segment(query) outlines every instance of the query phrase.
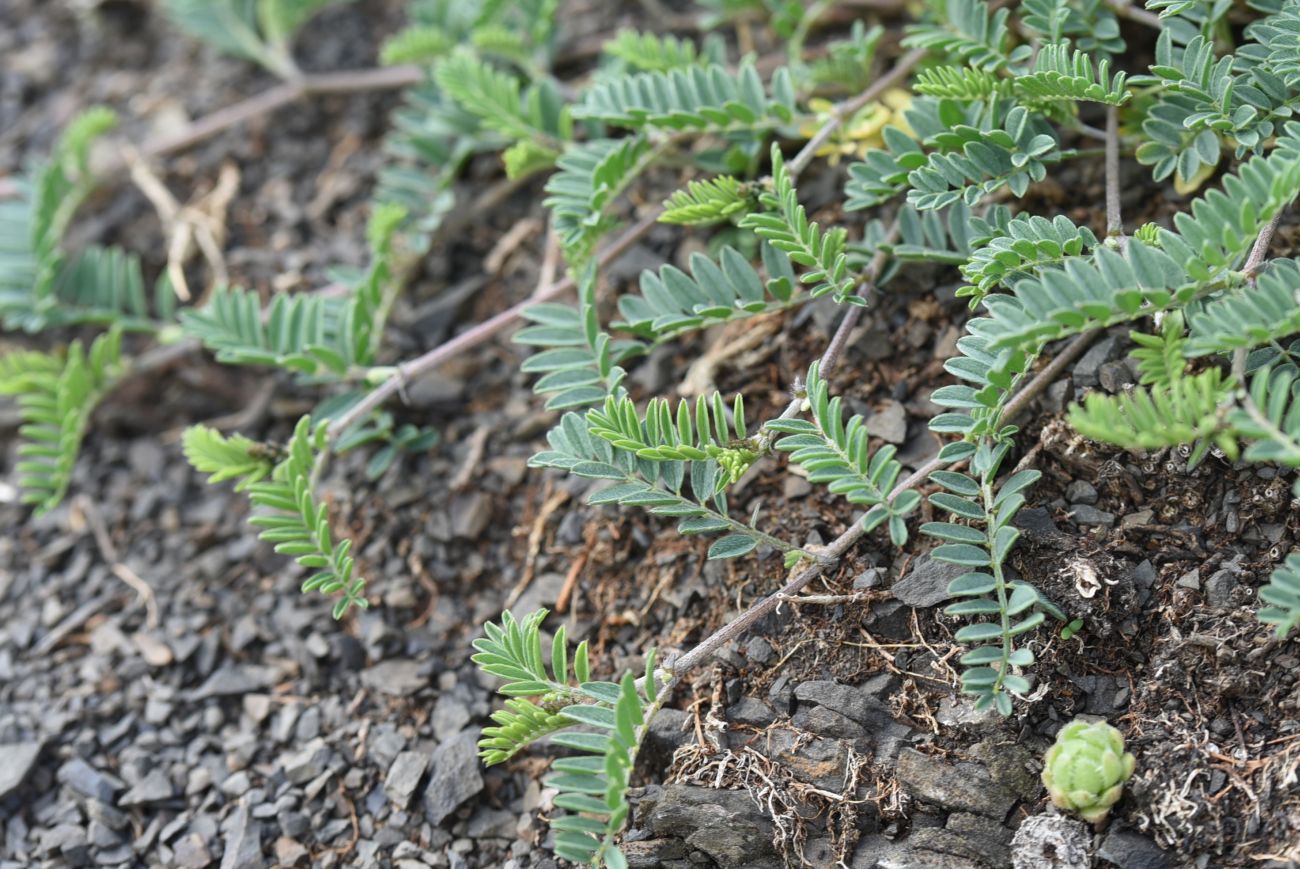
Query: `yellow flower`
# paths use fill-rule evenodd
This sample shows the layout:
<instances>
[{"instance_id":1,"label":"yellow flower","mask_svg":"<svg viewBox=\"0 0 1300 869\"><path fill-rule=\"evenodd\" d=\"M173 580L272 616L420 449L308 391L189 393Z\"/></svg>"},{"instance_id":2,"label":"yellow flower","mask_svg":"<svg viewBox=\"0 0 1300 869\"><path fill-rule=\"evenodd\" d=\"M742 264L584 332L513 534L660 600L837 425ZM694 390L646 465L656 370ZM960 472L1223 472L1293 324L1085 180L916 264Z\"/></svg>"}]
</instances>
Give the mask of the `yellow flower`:
<instances>
[{"instance_id":1,"label":"yellow flower","mask_svg":"<svg viewBox=\"0 0 1300 869\"><path fill-rule=\"evenodd\" d=\"M868 104L852 115L817 151L816 155L828 157L831 165L836 165L843 156L863 157L868 151L883 146L881 132L886 125L892 124L910 136L914 136L902 114L911 104L911 94L904 89L896 88L885 93L880 100ZM825 98L815 98L809 101L809 107L816 115L816 120L801 127L800 134L811 139L834 115L835 105Z\"/></svg>"}]
</instances>

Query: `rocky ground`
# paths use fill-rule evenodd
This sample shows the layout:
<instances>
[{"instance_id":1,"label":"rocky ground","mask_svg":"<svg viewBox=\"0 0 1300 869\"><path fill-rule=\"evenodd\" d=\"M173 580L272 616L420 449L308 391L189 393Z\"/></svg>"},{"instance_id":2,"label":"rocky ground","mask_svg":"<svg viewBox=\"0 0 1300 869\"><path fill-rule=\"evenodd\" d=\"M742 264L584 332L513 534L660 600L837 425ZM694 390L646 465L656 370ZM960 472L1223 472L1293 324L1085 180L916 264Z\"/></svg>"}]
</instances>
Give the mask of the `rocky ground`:
<instances>
[{"instance_id":1,"label":"rocky ground","mask_svg":"<svg viewBox=\"0 0 1300 869\"><path fill-rule=\"evenodd\" d=\"M647 648L685 649L781 579L780 558L705 563L702 548L643 515L583 506L588 482L526 469L554 416L541 411L518 368L523 348L484 344L410 388L401 418L437 429L440 443L369 482L360 454L335 461L323 485L371 583L373 608L335 624L324 601L297 594L298 574L248 532L245 498L203 484L179 457L180 426L243 411L267 388L263 373L220 368L198 355L122 388L96 418L67 504L38 521L17 505L10 473L0 498L0 866L239 866L554 867L547 845L546 749L485 770L471 748L498 699L468 661L469 643L506 602L518 613L548 605L573 639L590 638L602 675L633 667ZM1121 867L1287 866L1300 860L1300 645L1278 641L1254 619L1255 591L1297 536L1289 478L1213 458L1189 474L1178 455L1127 456L1077 440L1059 420L1063 406L1089 386L1114 391L1135 380L1125 332L1101 337L1025 418L1019 460L1045 472L1024 513L1015 564L1086 625L1068 642L1040 630L1036 692L1009 721L975 712L956 693L954 623L935 610L951 574L916 545L900 558L881 537L870 538L814 590L820 602L786 606L689 678L653 725L626 850L634 866L1004 867L1065 865L1073 852ZM240 283L289 289L322 284L329 264L361 262L366 203L395 94L304 102L166 162L164 178L181 200L211 187L226 160L240 172L229 214L228 263ZM0 174L41 153L74 110L99 101L119 107L136 139L269 86L265 76L172 36L148 3L67 5L0 0L0 88ZM853 334L832 388L915 468L938 448L924 424L966 311L952 275L918 269ZM535 285L544 235L539 221L509 250L496 246L520 222L541 217L538 190L527 187L430 256L391 329L391 356L403 359L520 299ZM637 396L665 393L700 358L720 390L744 390L756 416L783 404L788 379L820 351L838 314L822 304L657 351L630 375ZM1098 833L1046 811L1038 760L1060 725L1079 712L1105 717L1124 731L1139 769L1106 829ZM759 504L786 538L815 543L834 538L848 517L844 507L768 460L750 471L732 502L747 512ZM366 66L401 19L400 2L328 11L301 39L303 64L315 70ZM159 221L136 190L121 185L91 202L78 237L126 243L161 269ZM1100 223L1101 168L1085 162L1035 189L1043 204ZM319 395L277 378L273 394L241 422L252 436L280 438ZM687 257L695 242L664 226L610 268L611 289L631 286L641 268ZM1133 166L1127 213L1157 216L1173 197ZM640 15L632 3L575 11L587 37ZM832 198L839 178L830 171L803 184L812 203ZM472 167L463 195L497 171L491 158ZM1276 252L1294 252L1295 228L1282 226ZM0 430L12 442L14 413L3 407ZM479 265L497 247L495 274Z\"/></svg>"}]
</instances>

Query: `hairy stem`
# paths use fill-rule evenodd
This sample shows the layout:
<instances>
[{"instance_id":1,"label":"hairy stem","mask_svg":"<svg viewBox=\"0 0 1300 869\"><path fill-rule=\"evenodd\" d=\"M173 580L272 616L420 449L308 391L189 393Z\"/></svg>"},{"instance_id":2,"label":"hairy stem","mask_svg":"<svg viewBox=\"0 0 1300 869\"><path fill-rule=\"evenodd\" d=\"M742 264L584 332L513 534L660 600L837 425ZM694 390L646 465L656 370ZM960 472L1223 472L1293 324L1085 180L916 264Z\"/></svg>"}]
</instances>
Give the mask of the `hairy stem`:
<instances>
[{"instance_id":1,"label":"hairy stem","mask_svg":"<svg viewBox=\"0 0 1300 869\"><path fill-rule=\"evenodd\" d=\"M1273 236L1279 224L1286 206L1278 210L1257 237L1249 253L1242 270L1249 282L1253 285L1256 276L1263 264ZM1244 388L1248 353L1247 348L1241 347L1234 350L1231 366L1231 373L1240 385ZM1248 391L1244 398L1246 409L1253 415L1258 412Z\"/></svg>"},{"instance_id":2,"label":"hairy stem","mask_svg":"<svg viewBox=\"0 0 1300 869\"><path fill-rule=\"evenodd\" d=\"M850 305L820 359L819 369L825 376L835 367L851 333L860 318L864 308L858 305ZM870 301L874 298L875 282L888 258L883 250L878 250L866 268L862 278L855 288L855 292L862 294ZM801 394L802 385L797 378L792 392L796 393L778 419L790 419L798 414L803 401ZM900 232L899 222L895 219L885 240L887 244L896 240Z\"/></svg>"},{"instance_id":3,"label":"hairy stem","mask_svg":"<svg viewBox=\"0 0 1300 869\"><path fill-rule=\"evenodd\" d=\"M189 148L230 128L276 110L305 97L401 88L421 82L426 74L419 66L403 65L371 69L307 74L215 111L192 122L181 130L146 141L139 150L146 157L162 156ZM124 158L116 157L100 174L107 176L119 173L125 166Z\"/></svg>"},{"instance_id":4,"label":"hairy stem","mask_svg":"<svg viewBox=\"0 0 1300 869\"><path fill-rule=\"evenodd\" d=\"M1156 30L1163 30L1163 24L1159 16L1133 4L1131 0L1108 0L1108 5L1118 15Z\"/></svg>"},{"instance_id":5,"label":"hairy stem","mask_svg":"<svg viewBox=\"0 0 1300 869\"><path fill-rule=\"evenodd\" d=\"M330 440L336 439L341 433L377 408L412 380L426 374L444 362L481 343L518 320L525 309L536 303L554 298L574 288L576 283L569 277L542 288L525 300L473 327L416 358L397 366L396 372L345 413L332 421L328 429ZM656 224L657 213L642 218L600 254L599 262L602 266L619 257Z\"/></svg>"},{"instance_id":6,"label":"hairy stem","mask_svg":"<svg viewBox=\"0 0 1300 869\"><path fill-rule=\"evenodd\" d=\"M831 117L786 165L787 170L793 178L806 168L818 151L851 116L899 82L919 63L926 53L924 49L915 49L899 59L890 71L883 75L857 96L837 105L833 111Z\"/></svg>"},{"instance_id":7,"label":"hairy stem","mask_svg":"<svg viewBox=\"0 0 1300 869\"><path fill-rule=\"evenodd\" d=\"M1109 105L1106 116L1105 147L1105 199L1108 237L1120 239L1120 245L1124 245L1120 193L1119 142L1117 112L1117 108Z\"/></svg>"},{"instance_id":8,"label":"hairy stem","mask_svg":"<svg viewBox=\"0 0 1300 869\"><path fill-rule=\"evenodd\" d=\"M1278 226L1286 208L1282 207L1276 212L1270 221L1259 234L1253 246L1243 267L1243 271L1251 281L1262 266L1270 245L1272 237Z\"/></svg>"},{"instance_id":9,"label":"hairy stem","mask_svg":"<svg viewBox=\"0 0 1300 869\"><path fill-rule=\"evenodd\" d=\"M994 530L996 523L995 497L990 473L985 473L980 480L981 499L985 510L984 522L990 545L990 568L994 581L998 604L1002 637L1002 656L997 675L992 690L993 695L1003 691L1003 684L1006 674L1010 671L1009 661L1013 652L1007 585L1004 574L1002 560L997 556L994 541Z\"/></svg>"}]
</instances>

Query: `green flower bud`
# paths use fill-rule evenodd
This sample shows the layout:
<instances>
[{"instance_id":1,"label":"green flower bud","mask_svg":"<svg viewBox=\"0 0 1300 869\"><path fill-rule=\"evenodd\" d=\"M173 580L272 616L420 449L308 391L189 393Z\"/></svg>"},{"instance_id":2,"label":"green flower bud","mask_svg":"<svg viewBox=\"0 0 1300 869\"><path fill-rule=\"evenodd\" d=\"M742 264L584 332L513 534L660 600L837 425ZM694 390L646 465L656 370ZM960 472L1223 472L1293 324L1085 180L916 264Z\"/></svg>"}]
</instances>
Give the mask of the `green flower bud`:
<instances>
[{"instance_id":1,"label":"green flower bud","mask_svg":"<svg viewBox=\"0 0 1300 869\"><path fill-rule=\"evenodd\" d=\"M1117 729L1106 723L1075 720L1059 731L1055 744L1046 753L1042 780L1048 790L1054 805L1061 809L1075 812L1088 822L1101 822L1122 794L1123 786L1133 773L1136 761L1133 755L1124 751L1123 737Z\"/></svg>"},{"instance_id":2,"label":"green flower bud","mask_svg":"<svg viewBox=\"0 0 1300 869\"><path fill-rule=\"evenodd\" d=\"M715 457L724 472L727 485L731 485L738 481L758 457L758 453L742 446L717 450Z\"/></svg>"}]
</instances>

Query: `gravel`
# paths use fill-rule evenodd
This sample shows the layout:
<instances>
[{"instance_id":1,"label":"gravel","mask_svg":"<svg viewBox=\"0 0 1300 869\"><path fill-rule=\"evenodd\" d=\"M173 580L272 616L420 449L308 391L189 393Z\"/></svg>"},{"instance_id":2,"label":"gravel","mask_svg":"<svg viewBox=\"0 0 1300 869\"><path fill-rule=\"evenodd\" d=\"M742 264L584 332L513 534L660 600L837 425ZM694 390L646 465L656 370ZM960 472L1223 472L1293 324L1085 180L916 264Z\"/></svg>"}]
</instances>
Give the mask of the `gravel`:
<instances>
[{"instance_id":1,"label":"gravel","mask_svg":"<svg viewBox=\"0 0 1300 869\"><path fill-rule=\"evenodd\" d=\"M870 434L892 444L900 445L906 442L907 428L907 413L905 407L897 401L886 401L867 419L867 428Z\"/></svg>"},{"instance_id":2,"label":"gravel","mask_svg":"<svg viewBox=\"0 0 1300 869\"><path fill-rule=\"evenodd\" d=\"M1166 869L1172 865L1168 855L1158 847L1148 838L1134 831L1111 830L1102 842L1097 852L1098 857L1122 869Z\"/></svg>"},{"instance_id":3,"label":"gravel","mask_svg":"<svg viewBox=\"0 0 1300 869\"><path fill-rule=\"evenodd\" d=\"M1007 815L1015 801L1015 797L996 785L983 767L973 764L952 764L907 748L899 756L896 774L899 780L915 798L941 808L983 815L1000 820Z\"/></svg>"},{"instance_id":4,"label":"gravel","mask_svg":"<svg viewBox=\"0 0 1300 869\"><path fill-rule=\"evenodd\" d=\"M1091 387L1099 384L1099 372L1103 364L1114 359L1120 351L1117 336L1105 336L1093 344L1074 365L1072 372L1073 379L1076 385L1084 387Z\"/></svg>"},{"instance_id":5,"label":"gravel","mask_svg":"<svg viewBox=\"0 0 1300 869\"><path fill-rule=\"evenodd\" d=\"M431 772L428 784L424 792L424 814L431 824L438 825L466 800L478 793L484 784L475 747L478 735L471 731L465 731L443 742L434 752L430 759Z\"/></svg>"},{"instance_id":6,"label":"gravel","mask_svg":"<svg viewBox=\"0 0 1300 869\"><path fill-rule=\"evenodd\" d=\"M230 819L225 833L223 858L221 864L221 869L248 869L263 865L261 846L261 824L251 818L246 804L242 802Z\"/></svg>"},{"instance_id":7,"label":"gravel","mask_svg":"<svg viewBox=\"0 0 1300 869\"><path fill-rule=\"evenodd\" d=\"M425 753L417 751L403 751L395 758L385 781L384 787L387 798L399 808L404 809L408 806L413 795L428 766L429 758Z\"/></svg>"},{"instance_id":8,"label":"gravel","mask_svg":"<svg viewBox=\"0 0 1300 869\"><path fill-rule=\"evenodd\" d=\"M908 606L922 608L934 606L948 599L948 587L952 580L969 571L967 568L938 561L927 554L919 558L910 572L892 586L890 590L897 599Z\"/></svg>"},{"instance_id":9,"label":"gravel","mask_svg":"<svg viewBox=\"0 0 1300 869\"><path fill-rule=\"evenodd\" d=\"M22 785L33 768L43 748L43 742L25 742L24 743L0 745L0 801L7 797Z\"/></svg>"},{"instance_id":10,"label":"gravel","mask_svg":"<svg viewBox=\"0 0 1300 869\"><path fill-rule=\"evenodd\" d=\"M116 793L123 788L120 781L103 774L79 757L74 757L59 769L58 780L80 795L106 803L112 802Z\"/></svg>"},{"instance_id":11,"label":"gravel","mask_svg":"<svg viewBox=\"0 0 1300 869\"><path fill-rule=\"evenodd\" d=\"M742 866L764 857L772 857L772 821L746 792L731 790L719 790L682 784L666 786L646 821L646 827L653 836L681 838L688 847L701 851L724 866Z\"/></svg>"}]
</instances>

